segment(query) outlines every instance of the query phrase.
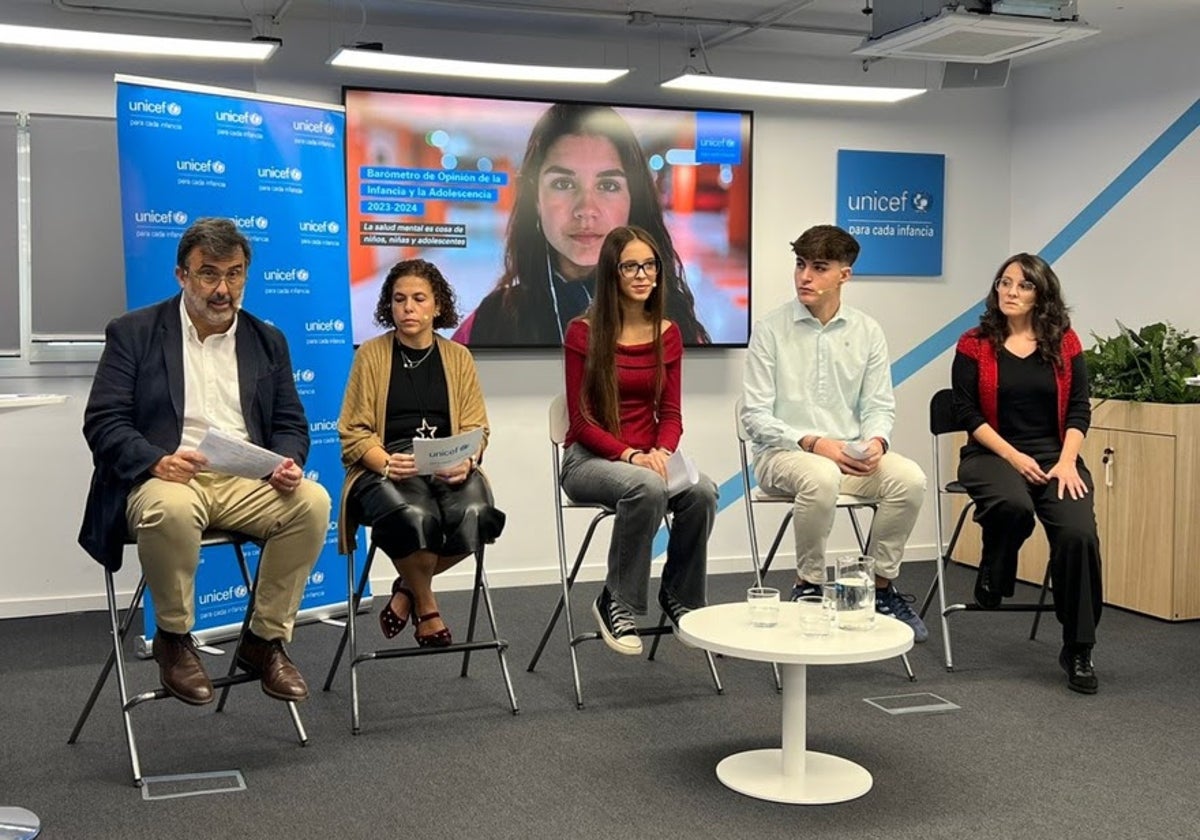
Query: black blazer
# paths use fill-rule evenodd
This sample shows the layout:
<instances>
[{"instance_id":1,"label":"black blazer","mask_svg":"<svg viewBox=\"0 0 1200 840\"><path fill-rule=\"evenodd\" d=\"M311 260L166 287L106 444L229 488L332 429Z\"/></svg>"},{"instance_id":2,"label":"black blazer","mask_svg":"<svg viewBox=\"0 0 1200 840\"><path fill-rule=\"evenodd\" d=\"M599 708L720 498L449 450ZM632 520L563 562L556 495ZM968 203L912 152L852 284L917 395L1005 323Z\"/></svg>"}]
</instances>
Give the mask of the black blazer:
<instances>
[{"instance_id":1,"label":"black blazer","mask_svg":"<svg viewBox=\"0 0 1200 840\"><path fill-rule=\"evenodd\" d=\"M78 543L95 559L113 571L120 568L127 535L126 504L131 489L151 476L149 470L159 459L177 450L182 436L184 401L183 337L180 313L180 294L166 301L128 313L108 323L105 342L85 411L83 433L93 454L94 469ZM252 442L303 465L310 443L307 420L297 392L287 344L282 332L242 310L238 316L236 350L242 415Z\"/></svg>"}]
</instances>

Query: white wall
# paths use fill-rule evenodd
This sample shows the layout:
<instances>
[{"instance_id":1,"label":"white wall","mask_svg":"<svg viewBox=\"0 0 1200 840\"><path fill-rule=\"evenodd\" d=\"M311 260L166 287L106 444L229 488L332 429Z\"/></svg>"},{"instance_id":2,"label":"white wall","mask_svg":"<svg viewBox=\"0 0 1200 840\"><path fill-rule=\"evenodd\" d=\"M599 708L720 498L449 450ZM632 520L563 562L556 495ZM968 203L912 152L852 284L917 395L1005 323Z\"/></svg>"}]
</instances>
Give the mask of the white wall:
<instances>
[{"instance_id":1,"label":"white wall","mask_svg":"<svg viewBox=\"0 0 1200 840\"><path fill-rule=\"evenodd\" d=\"M1009 91L933 92L898 106L831 107L687 98L640 83L601 92L491 88L509 95L597 98L611 95L634 103L755 108L752 308L756 317L792 296L790 240L812 224L833 221L837 148L937 152L947 154L945 278L921 280L856 280L847 287L847 299L879 318L897 358L977 301L984 281L1009 248ZM50 391L72 395L65 405L0 414L0 455L6 471L0 529L5 538L6 582L0 594L0 617L99 608L103 602L100 571L74 542L90 469L90 457L79 432L89 379L0 380L5 391ZM499 585L557 581L545 411L550 399L562 386L558 354L487 353L478 360L494 435L487 464L499 504L509 515L508 531L489 553L490 580ZM39 58L18 75L16 60L0 64L0 110L112 114L112 72L159 76L337 103L342 82L437 90L436 83L411 84L405 79L342 78L310 58L329 51L330 34L318 24L298 22L283 33L286 47L270 64L252 74L184 65L160 67ZM737 454L731 408L740 388L743 351L693 351L685 361L685 445L719 484L737 474ZM948 381L947 353L897 388L899 415L893 446L929 468L926 408L930 393ZM721 513L710 546L711 570L750 574L744 512L739 502ZM933 557L932 513L926 510L910 544L910 558ZM605 530L584 574L591 580L601 576ZM853 545L849 528L840 522L830 548L847 549ZM131 557L118 586L131 591L137 570ZM457 92L490 92L485 84L452 88ZM164 296L173 292L169 274L164 266ZM387 569L377 566L378 583L386 585ZM577 540L583 529L582 514L571 534ZM464 585L460 578L447 580L443 586Z\"/></svg>"},{"instance_id":2,"label":"white wall","mask_svg":"<svg viewBox=\"0 0 1200 840\"><path fill-rule=\"evenodd\" d=\"M1119 42L1103 53L1013 74L1012 250L1037 250L1047 243L1199 99L1200 54L1195 32L1179 31L1136 41ZM1117 332L1115 318L1134 328L1158 321L1169 321L1194 333L1200 333L1200 306L1197 302L1195 244L1200 214L1196 207L1200 184L1200 132L1194 131L1122 199L1055 264L1077 329L1087 347L1093 343L1090 332L1109 337Z\"/></svg>"}]
</instances>

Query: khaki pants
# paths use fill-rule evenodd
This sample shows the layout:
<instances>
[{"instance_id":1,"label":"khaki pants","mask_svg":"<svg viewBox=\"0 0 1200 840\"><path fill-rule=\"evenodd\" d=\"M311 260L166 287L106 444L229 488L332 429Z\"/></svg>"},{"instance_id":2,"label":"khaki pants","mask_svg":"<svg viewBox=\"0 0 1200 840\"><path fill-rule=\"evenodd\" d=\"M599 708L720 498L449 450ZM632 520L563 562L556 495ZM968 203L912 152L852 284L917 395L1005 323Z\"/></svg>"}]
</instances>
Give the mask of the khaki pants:
<instances>
[{"instance_id":1,"label":"khaki pants","mask_svg":"<svg viewBox=\"0 0 1200 840\"><path fill-rule=\"evenodd\" d=\"M203 471L187 484L151 478L132 490L126 508L129 531L136 537L140 562L154 602L158 627L173 633L189 633L194 622L194 586L202 532L208 528L240 532L265 542L261 555L255 606L249 629L261 638L291 640L294 621L309 574L323 546L330 521L331 498L322 486L306 479L291 494L280 493L264 481Z\"/></svg>"},{"instance_id":2,"label":"khaki pants","mask_svg":"<svg viewBox=\"0 0 1200 840\"><path fill-rule=\"evenodd\" d=\"M756 457L754 467L757 481L765 492L794 497L794 528L798 577L816 584L824 580L826 542L835 520L837 494L846 493L880 500L870 531L867 554L874 559L876 575L891 580L897 578L905 545L918 517L926 489L926 476L915 462L893 452L883 455L874 474L864 477L844 475L833 461L820 455L801 451L769 450Z\"/></svg>"}]
</instances>

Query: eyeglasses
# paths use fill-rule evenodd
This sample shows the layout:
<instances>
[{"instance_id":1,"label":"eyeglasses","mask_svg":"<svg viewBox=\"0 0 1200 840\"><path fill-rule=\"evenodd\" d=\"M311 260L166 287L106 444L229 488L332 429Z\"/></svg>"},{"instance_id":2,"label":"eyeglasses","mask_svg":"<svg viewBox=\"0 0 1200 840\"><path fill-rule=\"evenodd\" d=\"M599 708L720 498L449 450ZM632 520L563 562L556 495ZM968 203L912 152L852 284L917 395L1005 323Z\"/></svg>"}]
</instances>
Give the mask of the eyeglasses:
<instances>
[{"instance_id":1,"label":"eyeglasses","mask_svg":"<svg viewBox=\"0 0 1200 840\"><path fill-rule=\"evenodd\" d=\"M1005 277L1001 277L996 280L993 287L998 291L1009 291L1014 287L1014 282L1011 278ZM1024 280L1015 283L1017 290L1022 294L1028 295L1036 292L1036 287L1031 281Z\"/></svg>"},{"instance_id":2,"label":"eyeglasses","mask_svg":"<svg viewBox=\"0 0 1200 840\"><path fill-rule=\"evenodd\" d=\"M627 279L631 279L636 277L639 271L643 272L647 277L652 278L658 275L660 268L660 264L659 260L655 259L640 263L633 261L622 262L617 265L618 270L622 276Z\"/></svg>"},{"instance_id":3,"label":"eyeglasses","mask_svg":"<svg viewBox=\"0 0 1200 840\"><path fill-rule=\"evenodd\" d=\"M210 289L216 288L223 280L230 289L240 288L246 281L245 266L236 266L224 272L221 272L207 266L193 271L189 268L184 269L185 273L191 275L204 287Z\"/></svg>"}]
</instances>

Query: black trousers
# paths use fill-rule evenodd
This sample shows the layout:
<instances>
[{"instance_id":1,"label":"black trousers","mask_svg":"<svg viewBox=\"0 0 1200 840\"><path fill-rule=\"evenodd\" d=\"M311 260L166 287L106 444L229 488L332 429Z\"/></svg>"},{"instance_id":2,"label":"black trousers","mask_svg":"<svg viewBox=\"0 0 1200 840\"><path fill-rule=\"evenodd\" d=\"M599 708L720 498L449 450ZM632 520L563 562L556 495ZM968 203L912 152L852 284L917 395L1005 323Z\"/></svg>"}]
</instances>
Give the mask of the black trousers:
<instances>
[{"instance_id":1,"label":"black trousers","mask_svg":"<svg viewBox=\"0 0 1200 840\"><path fill-rule=\"evenodd\" d=\"M1039 486L1028 482L1003 459L989 451L965 449L959 466L958 478L976 504L974 519L982 528L981 574L988 574L997 591L1009 596L1014 593L1019 549L1033 532L1035 515L1043 524L1050 547L1050 565L1056 615L1062 625L1063 641L1067 644L1093 645L1102 607L1101 557L1093 502L1094 482L1081 458L1077 468L1089 491L1082 499L1058 498L1058 481ZM1035 458L1044 471L1050 469L1058 459L1056 454Z\"/></svg>"}]
</instances>

